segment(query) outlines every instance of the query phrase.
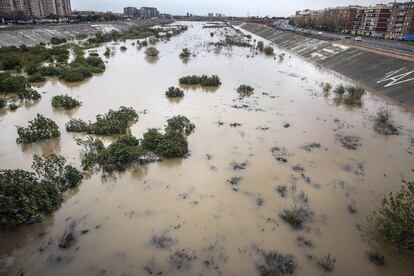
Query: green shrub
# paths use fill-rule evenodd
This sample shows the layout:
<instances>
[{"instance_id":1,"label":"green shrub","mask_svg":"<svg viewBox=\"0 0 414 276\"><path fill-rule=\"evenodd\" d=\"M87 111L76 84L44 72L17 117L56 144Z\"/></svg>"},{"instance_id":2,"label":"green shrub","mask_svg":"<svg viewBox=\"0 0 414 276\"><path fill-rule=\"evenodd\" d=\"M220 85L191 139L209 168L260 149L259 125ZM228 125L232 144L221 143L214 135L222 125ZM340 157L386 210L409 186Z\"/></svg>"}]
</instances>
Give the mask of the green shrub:
<instances>
[{"instance_id":1,"label":"green shrub","mask_svg":"<svg viewBox=\"0 0 414 276\"><path fill-rule=\"evenodd\" d=\"M184 116L179 115L171 118L167 120L167 126L165 129L166 133L179 133L185 135L189 135L194 131L195 127L195 126L188 118Z\"/></svg>"},{"instance_id":2,"label":"green shrub","mask_svg":"<svg viewBox=\"0 0 414 276\"><path fill-rule=\"evenodd\" d=\"M365 91L363 88L355 86L347 86L346 89L347 93L343 96L343 100L345 104L350 105L361 105L362 103L362 98L365 93Z\"/></svg>"},{"instance_id":3,"label":"green shrub","mask_svg":"<svg viewBox=\"0 0 414 276\"><path fill-rule=\"evenodd\" d=\"M242 96L249 96L253 94L254 90L254 88L248 85L241 85L237 88L237 92Z\"/></svg>"},{"instance_id":4,"label":"green shrub","mask_svg":"<svg viewBox=\"0 0 414 276\"><path fill-rule=\"evenodd\" d=\"M169 132L167 132L162 138L159 144L158 145L155 153L160 156L166 158L175 158L184 157L188 152L188 143L185 138L181 133Z\"/></svg>"},{"instance_id":5,"label":"green shrub","mask_svg":"<svg viewBox=\"0 0 414 276\"><path fill-rule=\"evenodd\" d=\"M126 169L130 165L140 160L140 159L145 153L140 145L140 141L134 137L128 134L119 138L107 147L104 146L101 140L89 138L84 144L86 148L86 153L82 157L82 165L85 170L89 170L98 165L106 172L121 171Z\"/></svg>"},{"instance_id":6,"label":"green shrub","mask_svg":"<svg viewBox=\"0 0 414 276\"><path fill-rule=\"evenodd\" d=\"M3 229L11 228L23 224L29 224L42 220L43 214L51 213L59 207L62 201L62 197L57 186L49 182L39 180L33 173L20 170L0 170L0 228Z\"/></svg>"},{"instance_id":7,"label":"green shrub","mask_svg":"<svg viewBox=\"0 0 414 276\"><path fill-rule=\"evenodd\" d=\"M339 96L343 96L345 94L346 90L346 88L341 84L335 88L333 92Z\"/></svg>"},{"instance_id":8,"label":"green shrub","mask_svg":"<svg viewBox=\"0 0 414 276\"><path fill-rule=\"evenodd\" d=\"M34 173L21 170L0 170L0 229L12 228L21 224L29 224L42 220L44 214L50 213L58 208L63 200L62 193L68 189L79 185L83 178L82 173L78 170L70 165L66 165L66 158L57 155L41 156L35 155L32 167L38 176L37 178Z\"/></svg>"},{"instance_id":9,"label":"green shrub","mask_svg":"<svg viewBox=\"0 0 414 276\"><path fill-rule=\"evenodd\" d=\"M126 134L131 124L138 120L138 115L134 109L125 107L120 107L118 111L111 110L107 113L103 115L96 115L96 122L92 123L85 123L80 120L73 119L65 125L68 132L81 132L85 131L90 134L101 135L111 135Z\"/></svg>"},{"instance_id":10,"label":"green shrub","mask_svg":"<svg viewBox=\"0 0 414 276\"><path fill-rule=\"evenodd\" d=\"M4 98L0 98L0 109L4 108L7 104L7 102Z\"/></svg>"},{"instance_id":11,"label":"green shrub","mask_svg":"<svg viewBox=\"0 0 414 276\"><path fill-rule=\"evenodd\" d=\"M28 82L32 83L43 82L47 80L40 74L40 73L36 73L28 77Z\"/></svg>"},{"instance_id":12,"label":"green shrub","mask_svg":"<svg viewBox=\"0 0 414 276\"><path fill-rule=\"evenodd\" d=\"M12 76L12 75L8 73L4 73L0 72L0 94L7 93L17 92L22 91L28 89L28 84L25 78L26 77L18 76Z\"/></svg>"},{"instance_id":13,"label":"green shrub","mask_svg":"<svg viewBox=\"0 0 414 276\"><path fill-rule=\"evenodd\" d=\"M274 54L274 50L273 47L269 46L266 46L264 49L264 53L267 55L272 55Z\"/></svg>"},{"instance_id":14,"label":"green shrub","mask_svg":"<svg viewBox=\"0 0 414 276\"><path fill-rule=\"evenodd\" d=\"M159 51L154 47L150 47L146 49L145 52L146 56L151 57L157 57L159 55Z\"/></svg>"},{"instance_id":15,"label":"green shrub","mask_svg":"<svg viewBox=\"0 0 414 276\"><path fill-rule=\"evenodd\" d=\"M60 109L64 109L69 110L77 107L81 105L81 102L67 95L60 95L52 97L51 103L53 108Z\"/></svg>"},{"instance_id":16,"label":"green shrub","mask_svg":"<svg viewBox=\"0 0 414 276\"><path fill-rule=\"evenodd\" d=\"M8 105L10 111L16 111L20 106L13 103L10 103L9 106Z\"/></svg>"},{"instance_id":17,"label":"green shrub","mask_svg":"<svg viewBox=\"0 0 414 276\"><path fill-rule=\"evenodd\" d=\"M286 209L279 215L281 219L282 219L290 225L295 230L303 228L306 222L307 222L312 218L313 214L313 213L308 210L301 207L299 208L295 206L294 207L290 209Z\"/></svg>"},{"instance_id":18,"label":"green shrub","mask_svg":"<svg viewBox=\"0 0 414 276\"><path fill-rule=\"evenodd\" d=\"M46 181L54 184L58 187L60 191L65 191L70 188L73 188L79 185L83 178L82 173L71 165L66 165L66 159L62 156L57 155L53 154L49 155L41 156L34 154L32 168L36 173L38 177Z\"/></svg>"},{"instance_id":19,"label":"green shrub","mask_svg":"<svg viewBox=\"0 0 414 276\"><path fill-rule=\"evenodd\" d=\"M260 40L257 44L257 47L259 51L263 51L264 49L264 43L261 41Z\"/></svg>"},{"instance_id":20,"label":"green shrub","mask_svg":"<svg viewBox=\"0 0 414 276\"><path fill-rule=\"evenodd\" d=\"M50 43L54 45L62 44L67 42L66 38L63 38L53 37L50 39Z\"/></svg>"},{"instance_id":21,"label":"green shrub","mask_svg":"<svg viewBox=\"0 0 414 276\"><path fill-rule=\"evenodd\" d=\"M39 73L43 76L59 76L61 70L53 65L49 65L49 66L40 67L39 69Z\"/></svg>"},{"instance_id":22,"label":"green shrub","mask_svg":"<svg viewBox=\"0 0 414 276\"><path fill-rule=\"evenodd\" d=\"M41 96L36 90L29 88L26 89L18 92L17 93L17 94L20 99L29 100L38 100L42 97Z\"/></svg>"},{"instance_id":23,"label":"green shrub","mask_svg":"<svg viewBox=\"0 0 414 276\"><path fill-rule=\"evenodd\" d=\"M294 274L295 270L296 270L297 266L296 260L294 256L289 254L284 254L277 252L272 251L266 252L259 250L259 252L262 255L263 261L256 265L256 266L259 271L261 276L278 276L289 275Z\"/></svg>"},{"instance_id":24,"label":"green shrub","mask_svg":"<svg viewBox=\"0 0 414 276\"><path fill-rule=\"evenodd\" d=\"M186 76L179 79L179 83L183 85L198 85L212 87L221 85L221 82L218 76L216 75L209 76L205 75L200 76L194 75L190 75L192 76Z\"/></svg>"},{"instance_id":25,"label":"green shrub","mask_svg":"<svg viewBox=\"0 0 414 276\"><path fill-rule=\"evenodd\" d=\"M172 98L183 97L184 95L184 91L177 87L178 88L174 87L169 87L167 91L165 93L168 98Z\"/></svg>"},{"instance_id":26,"label":"green shrub","mask_svg":"<svg viewBox=\"0 0 414 276\"><path fill-rule=\"evenodd\" d=\"M82 157L82 165L85 170L90 170L97 166L101 168L106 172L120 171L125 169L129 166L136 163L141 164L147 162L158 160L153 157L153 154L166 158L173 158L182 157L188 154L188 143L186 139L186 135L191 133L195 127L185 116L177 116L169 120L164 134L159 133L157 129L150 129L143 135L143 139L139 140L129 134L123 136L118 139L107 147L105 147L102 141L98 139L94 139L90 137L85 141L80 141L84 146L86 150Z\"/></svg>"},{"instance_id":27,"label":"green shrub","mask_svg":"<svg viewBox=\"0 0 414 276\"><path fill-rule=\"evenodd\" d=\"M380 209L372 214L371 220L381 233L394 245L399 248L410 250L414 250L414 182L404 182L404 184L400 191L394 193L390 193L383 198Z\"/></svg>"},{"instance_id":28,"label":"green shrub","mask_svg":"<svg viewBox=\"0 0 414 276\"><path fill-rule=\"evenodd\" d=\"M20 69L21 65L22 65L21 60L17 55L13 54L9 55L8 55L1 58L0 63L1 67L0 68L3 70L11 70Z\"/></svg>"},{"instance_id":29,"label":"green shrub","mask_svg":"<svg viewBox=\"0 0 414 276\"><path fill-rule=\"evenodd\" d=\"M89 128L89 124L79 119L71 119L65 126L66 130L69 132L88 132Z\"/></svg>"},{"instance_id":30,"label":"green shrub","mask_svg":"<svg viewBox=\"0 0 414 276\"><path fill-rule=\"evenodd\" d=\"M187 49L189 48L184 48L180 54L179 57L182 58L189 58L191 56L191 52Z\"/></svg>"},{"instance_id":31,"label":"green shrub","mask_svg":"<svg viewBox=\"0 0 414 276\"><path fill-rule=\"evenodd\" d=\"M147 151L154 152L154 154L157 150L157 148L163 138L163 134L162 134L156 129L150 129L145 133L144 133L142 141L142 147Z\"/></svg>"},{"instance_id":32,"label":"green shrub","mask_svg":"<svg viewBox=\"0 0 414 276\"><path fill-rule=\"evenodd\" d=\"M378 133L385 135L396 135L400 134L398 129L393 123L390 119L391 119L391 112L385 107L381 107L378 111L375 119L374 128Z\"/></svg>"},{"instance_id":33,"label":"green shrub","mask_svg":"<svg viewBox=\"0 0 414 276\"><path fill-rule=\"evenodd\" d=\"M37 114L37 117L29 122L29 126L25 128L23 127L17 126L18 137L16 140L17 144L24 143L32 143L40 140L52 138L60 136L60 132L58 127L56 123L50 119L43 116L44 115Z\"/></svg>"},{"instance_id":34,"label":"green shrub","mask_svg":"<svg viewBox=\"0 0 414 276\"><path fill-rule=\"evenodd\" d=\"M109 57L111 54L111 49L108 47L106 47L106 49L104 53L105 58L106 57Z\"/></svg>"},{"instance_id":35,"label":"green shrub","mask_svg":"<svg viewBox=\"0 0 414 276\"><path fill-rule=\"evenodd\" d=\"M323 92L327 93L327 92L331 91L332 87L331 83L327 82L328 83L324 83L323 86Z\"/></svg>"}]
</instances>

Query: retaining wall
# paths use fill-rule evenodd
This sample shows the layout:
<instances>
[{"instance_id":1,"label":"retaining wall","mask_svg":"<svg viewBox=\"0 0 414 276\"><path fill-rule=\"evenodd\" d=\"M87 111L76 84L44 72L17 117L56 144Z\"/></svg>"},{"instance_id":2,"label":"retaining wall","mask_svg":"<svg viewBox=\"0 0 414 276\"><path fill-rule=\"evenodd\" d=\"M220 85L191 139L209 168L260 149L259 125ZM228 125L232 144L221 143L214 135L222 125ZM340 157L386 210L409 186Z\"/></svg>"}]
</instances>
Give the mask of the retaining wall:
<instances>
[{"instance_id":1,"label":"retaining wall","mask_svg":"<svg viewBox=\"0 0 414 276\"><path fill-rule=\"evenodd\" d=\"M414 61L388 56L351 47L339 44L334 41L327 41L312 37L309 37L288 31L279 30L263 25L252 23L243 23L239 27L266 39L281 47L291 51L299 55L312 62L326 67L358 82L367 88L387 96L392 99L409 107L414 109Z\"/></svg>"}]
</instances>

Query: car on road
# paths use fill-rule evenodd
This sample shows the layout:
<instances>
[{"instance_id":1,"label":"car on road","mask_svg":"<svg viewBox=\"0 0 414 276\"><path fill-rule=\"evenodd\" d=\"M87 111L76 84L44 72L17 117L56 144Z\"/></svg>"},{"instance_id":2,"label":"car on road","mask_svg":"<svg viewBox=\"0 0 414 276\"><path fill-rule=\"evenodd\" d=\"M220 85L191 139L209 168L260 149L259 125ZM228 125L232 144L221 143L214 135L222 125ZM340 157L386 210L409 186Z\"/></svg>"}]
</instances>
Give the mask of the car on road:
<instances>
[{"instance_id":1,"label":"car on road","mask_svg":"<svg viewBox=\"0 0 414 276\"><path fill-rule=\"evenodd\" d=\"M320 35L324 34L321 32L316 33L319 35Z\"/></svg>"},{"instance_id":2,"label":"car on road","mask_svg":"<svg viewBox=\"0 0 414 276\"><path fill-rule=\"evenodd\" d=\"M356 41L362 41L362 37L360 36L358 36L353 39Z\"/></svg>"},{"instance_id":3,"label":"car on road","mask_svg":"<svg viewBox=\"0 0 414 276\"><path fill-rule=\"evenodd\" d=\"M348 35L344 36L344 39L351 39L353 37L351 35Z\"/></svg>"}]
</instances>

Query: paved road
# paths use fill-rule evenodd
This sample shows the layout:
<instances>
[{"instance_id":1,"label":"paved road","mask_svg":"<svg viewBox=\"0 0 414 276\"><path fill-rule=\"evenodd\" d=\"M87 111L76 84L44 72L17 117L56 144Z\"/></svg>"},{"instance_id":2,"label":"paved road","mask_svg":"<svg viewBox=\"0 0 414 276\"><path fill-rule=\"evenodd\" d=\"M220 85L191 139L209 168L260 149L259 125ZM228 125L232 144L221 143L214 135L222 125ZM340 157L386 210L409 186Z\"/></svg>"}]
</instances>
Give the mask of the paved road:
<instances>
[{"instance_id":1,"label":"paved road","mask_svg":"<svg viewBox=\"0 0 414 276\"><path fill-rule=\"evenodd\" d=\"M352 36L334 33L312 30L304 29L286 25L282 25L277 28L293 31L299 33L311 35L331 40L338 40L357 45L380 48L384 49L403 53L408 54L414 54L414 42L403 42L390 40L378 39L366 37L361 37L362 41L355 41L356 36Z\"/></svg>"}]
</instances>

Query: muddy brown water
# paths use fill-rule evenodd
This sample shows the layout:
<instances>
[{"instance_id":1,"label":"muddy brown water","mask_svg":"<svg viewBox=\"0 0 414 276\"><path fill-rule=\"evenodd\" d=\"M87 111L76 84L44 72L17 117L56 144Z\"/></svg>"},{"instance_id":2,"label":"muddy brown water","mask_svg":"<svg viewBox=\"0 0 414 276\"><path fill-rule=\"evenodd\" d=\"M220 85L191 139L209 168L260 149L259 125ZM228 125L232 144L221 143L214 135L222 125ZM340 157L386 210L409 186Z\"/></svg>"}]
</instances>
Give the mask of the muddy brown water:
<instances>
[{"instance_id":1,"label":"muddy brown water","mask_svg":"<svg viewBox=\"0 0 414 276\"><path fill-rule=\"evenodd\" d=\"M159 60L146 60L143 49L139 50L129 41L119 44L109 43L116 51L107 61L107 71L82 83L69 85L53 79L37 88L43 93L40 103L21 107L15 112L2 112L0 119L0 168L30 169L33 154L60 154L79 167L82 149L74 140L85 136L68 134L63 125L73 117L91 121L97 115L122 106L131 106L141 113L139 120L130 130L139 138L149 128L162 128L168 118L178 114L187 116L197 127L189 139L191 154L188 158L135 167L110 177L104 177L99 173L89 176L77 190L72 190L60 209L40 223L21 227L13 231L0 233L0 275L12 275L23 272L27 275L143 275L161 272L165 275L260 275L256 267L262 260L255 248L295 255L298 265L295 275L322 275L317 259L330 254L336 258L333 275L413 275L414 257L397 251L379 238L367 222L367 216L377 207L382 196L401 187L401 179L414 180L413 114L371 93L365 94L362 108L349 108L337 104L332 93L324 95L320 83L328 81L335 85L347 81L276 47L276 54L286 53L284 60L254 54L247 48L222 49L219 53L205 43L219 39L219 34L210 39L210 31L223 32L223 30L202 29L203 23L185 23L191 25L188 31L156 46L160 52ZM57 121L62 133L61 138L24 146L16 144L16 125L25 125L39 112ZM164 93L169 86L178 85L178 78L189 74L217 74L224 83L217 89L185 88L185 98L179 101L169 101ZM374 117L378 108L386 104L392 111L394 120L401 128L400 136L382 136L373 130ZM315 214L303 230L294 230L278 217L282 210L296 206L311 210ZM66 93L81 100L84 105L70 112L54 111L50 104L51 96ZM76 243L68 249L58 248L59 238L76 221ZM338 135L352 135L360 137L360 146L355 150L345 149L338 139ZM376 267L367 257L367 251L377 251L386 257L386 266ZM240 100L235 90L241 83L255 87L254 95ZM178 56L184 46L197 55L186 62L181 61ZM271 152L277 146L286 158L286 163L277 161ZM312 248L297 242L299 235L312 241ZM245 170L233 170L232 162L247 163ZM243 178L235 187L226 181L235 176ZM276 190L281 184L287 187L286 197L282 197ZM170 257L178 250L189 254L183 259ZM319 143L320 147L303 147L312 143ZM123 44L129 49L124 52L118 50ZM291 168L299 164L303 172ZM231 127L230 123L240 123L241 126ZM102 55L106 46L97 49ZM349 206L355 209L355 213L349 212Z\"/></svg>"}]
</instances>

